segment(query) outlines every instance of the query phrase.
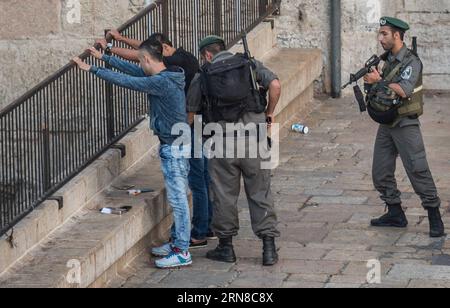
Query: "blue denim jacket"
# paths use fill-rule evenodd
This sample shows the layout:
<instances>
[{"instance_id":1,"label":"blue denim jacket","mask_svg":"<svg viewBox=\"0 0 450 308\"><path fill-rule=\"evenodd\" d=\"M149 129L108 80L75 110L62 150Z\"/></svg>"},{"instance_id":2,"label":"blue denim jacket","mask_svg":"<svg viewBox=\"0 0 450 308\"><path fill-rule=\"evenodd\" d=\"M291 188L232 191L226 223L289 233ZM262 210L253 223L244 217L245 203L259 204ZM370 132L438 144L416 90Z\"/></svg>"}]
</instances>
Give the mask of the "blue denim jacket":
<instances>
[{"instance_id":1,"label":"blue denim jacket","mask_svg":"<svg viewBox=\"0 0 450 308\"><path fill-rule=\"evenodd\" d=\"M171 145L180 135L172 135L171 131L173 126L178 123L187 123L187 117L184 86L185 88L185 75L183 70L178 67L172 67L153 76L147 76L141 67L115 57L104 55L102 59L110 65L123 73L114 72L108 69L91 66L91 73L102 79L118 86L141 92L147 93L150 106L149 105L151 124L151 128L161 141L161 143Z\"/></svg>"}]
</instances>

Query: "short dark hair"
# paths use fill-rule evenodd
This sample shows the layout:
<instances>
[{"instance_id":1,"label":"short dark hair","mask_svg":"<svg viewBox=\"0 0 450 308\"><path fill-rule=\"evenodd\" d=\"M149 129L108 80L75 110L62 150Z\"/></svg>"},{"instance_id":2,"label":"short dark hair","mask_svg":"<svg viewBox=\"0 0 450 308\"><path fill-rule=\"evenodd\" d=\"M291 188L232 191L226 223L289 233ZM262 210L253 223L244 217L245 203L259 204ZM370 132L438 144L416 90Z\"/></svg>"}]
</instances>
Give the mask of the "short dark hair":
<instances>
[{"instance_id":1,"label":"short dark hair","mask_svg":"<svg viewBox=\"0 0 450 308\"><path fill-rule=\"evenodd\" d=\"M162 44L158 41L148 39L142 43L139 48L139 50L142 50L146 52L155 60L159 62L163 62L163 48Z\"/></svg>"},{"instance_id":2,"label":"short dark hair","mask_svg":"<svg viewBox=\"0 0 450 308\"><path fill-rule=\"evenodd\" d=\"M206 51L207 51L213 54L214 55L218 54L218 53L226 50L226 47L224 43L215 43L210 45L209 45L205 47L200 51L203 56L205 55Z\"/></svg>"},{"instance_id":3,"label":"short dark hair","mask_svg":"<svg viewBox=\"0 0 450 308\"><path fill-rule=\"evenodd\" d=\"M166 35L162 33L153 33L149 38L149 40L155 40L161 43L161 44L165 44L171 47L173 47L173 45L172 43Z\"/></svg>"},{"instance_id":4,"label":"short dark hair","mask_svg":"<svg viewBox=\"0 0 450 308\"><path fill-rule=\"evenodd\" d=\"M398 28L394 26L389 25L389 26L391 29L393 34L398 32L400 35L401 40L403 41L405 36L405 31L402 29Z\"/></svg>"}]
</instances>

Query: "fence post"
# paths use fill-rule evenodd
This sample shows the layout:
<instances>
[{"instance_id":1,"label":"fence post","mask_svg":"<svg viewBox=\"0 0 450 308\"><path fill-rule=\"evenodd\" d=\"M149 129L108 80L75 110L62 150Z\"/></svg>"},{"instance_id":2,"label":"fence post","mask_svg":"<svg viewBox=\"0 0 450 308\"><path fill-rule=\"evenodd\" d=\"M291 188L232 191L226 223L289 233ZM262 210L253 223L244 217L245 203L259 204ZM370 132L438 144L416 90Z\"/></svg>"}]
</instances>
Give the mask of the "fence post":
<instances>
[{"instance_id":1,"label":"fence post","mask_svg":"<svg viewBox=\"0 0 450 308\"><path fill-rule=\"evenodd\" d=\"M222 29L222 0L215 0L214 3L214 34L221 37L223 36Z\"/></svg>"},{"instance_id":2,"label":"fence post","mask_svg":"<svg viewBox=\"0 0 450 308\"><path fill-rule=\"evenodd\" d=\"M194 36L194 42L193 44L195 53L199 58L198 51L199 43L200 39L199 34L200 13L199 2L201 0L194 0L194 18L193 16L194 24L193 22L194 30L193 32Z\"/></svg>"},{"instance_id":3,"label":"fence post","mask_svg":"<svg viewBox=\"0 0 450 308\"><path fill-rule=\"evenodd\" d=\"M281 0L273 0L273 4L271 5L273 5L278 9L272 14L276 16L280 15L281 5Z\"/></svg>"},{"instance_id":4,"label":"fence post","mask_svg":"<svg viewBox=\"0 0 450 308\"><path fill-rule=\"evenodd\" d=\"M238 34L242 32L243 31L242 22L242 17L241 19L242 13L241 0L236 0L236 29Z\"/></svg>"},{"instance_id":5,"label":"fence post","mask_svg":"<svg viewBox=\"0 0 450 308\"><path fill-rule=\"evenodd\" d=\"M107 134L108 142L114 139L115 135L115 125L114 121L115 119L114 115L113 94L113 85L110 83L106 82L105 87L105 94L106 112L107 130ZM108 41L108 43L111 43L112 39L111 37L106 34L111 30L108 29L106 30L105 31L105 36ZM108 70L112 68L107 62L105 66ZM111 55L111 52L106 51L105 53L108 55Z\"/></svg>"},{"instance_id":6,"label":"fence post","mask_svg":"<svg viewBox=\"0 0 450 308\"><path fill-rule=\"evenodd\" d=\"M259 0L259 12L261 18L267 11L268 4L268 0Z\"/></svg>"},{"instance_id":7,"label":"fence post","mask_svg":"<svg viewBox=\"0 0 450 308\"><path fill-rule=\"evenodd\" d=\"M161 5L162 5L162 31L166 36L170 37L169 34L169 0L165 0L167 1L163 1Z\"/></svg>"},{"instance_id":8,"label":"fence post","mask_svg":"<svg viewBox=\"0 0 450 308\"><path fill-rule=\"evenodd\" d=\"M50 152L50 135L48 122L48 113L45 117L45 120L42 126L43 142L43 167L42 174L43 178L44 192L46 192L50 190L52 186L51 183L51 172L50 168L51 163Z\"/></svg>"}]
</instances>

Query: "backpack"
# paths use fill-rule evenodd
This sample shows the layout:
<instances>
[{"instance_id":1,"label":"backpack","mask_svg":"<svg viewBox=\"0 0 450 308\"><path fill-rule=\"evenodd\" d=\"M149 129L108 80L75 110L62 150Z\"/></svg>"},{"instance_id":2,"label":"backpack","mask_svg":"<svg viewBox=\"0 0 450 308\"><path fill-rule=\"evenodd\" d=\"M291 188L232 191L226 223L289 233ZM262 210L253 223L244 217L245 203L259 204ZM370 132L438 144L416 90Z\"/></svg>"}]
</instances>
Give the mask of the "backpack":
<instances>
[{"instance_id":1,"label":"backpack","mask_svg":"<svg viewBox=\"0 0 450 308\"><path fill-rule=\"evenodd\" d=\"M209 63L203 66L201 74L201 86L204 99L203 113L206 123L224 121L230 123L236 123L242 116L244 112L252 111L260 113L265 111L266 105L265 99L262 98L262 92L254 89L252 84L251 69L255 65L242 54L236 54L236 55L214 63Z\"/></svg>"}]
</instances>

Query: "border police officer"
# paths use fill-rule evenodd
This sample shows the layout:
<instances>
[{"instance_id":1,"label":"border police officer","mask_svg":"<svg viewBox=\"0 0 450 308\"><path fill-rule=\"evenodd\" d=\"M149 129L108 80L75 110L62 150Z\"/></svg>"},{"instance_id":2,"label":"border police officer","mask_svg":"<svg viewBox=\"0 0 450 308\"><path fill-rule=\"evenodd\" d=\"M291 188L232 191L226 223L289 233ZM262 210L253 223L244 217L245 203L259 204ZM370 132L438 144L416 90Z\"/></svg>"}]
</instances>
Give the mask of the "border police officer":
<instances>
[{"instance_id":1,"label":"border police officer","mask_svg":"<svg viewBox=\"0 0 450 308\"><path fill-rule=\"evenodd\" d=\"M397 157L400 156L409 178L416 193L420 196L424 208L429 211L430 237L441 237L445 235L444 228L439 208L441 203L427 160L425 148L420 127L419 117L423 114L422 74L423 66L417 54L405 46L404 39L405 32L409 30L409 25L401 20L389 17L383 17L380 22L379 39L383 48L388 52L384 55L385 65L381 74L375 69L365 77L369 115L380 124L375 145L373 165L373 179L376 189L381 193L381 198L387 205L388 213L381 217L371 221L371 225L377 227L395 227L404 228L409 224L402 208L401 193L398 189L395 174Z\"/></svg>"},{"instance_id":2,"label":"border police officer","mask_svg":"<svg viewBox=\"0 0 450 308\"><path fill-rule=\"evenodd\" d=\"M250 60L240 53L235 55L225 50L225 41L217 36L208 36L200 42L200 50L203 58L207 63L203 66L202 71L192 82L188 95L188 108L191 123L196 113L201 112L207 123L214 123L226 127L230 123L265 125L267 119L273 120L273 114L281 93L281 86L277 76L272 72L263 66L261 62ZM209 168L211 179L211 196L214 205L213 222L212 227L219 239L219 244L216 249L208 252L207 258L217 261L234 263L236 258L232 243L232 238L238 234L239 224L237 201L239 197L242 177L244 181L245 189L249 206L253 231L263 242L263 265L270 266L278 263L278 256L275 244L275 238L279 236L277 217L274 208L274 202L271 190L271 179L270 170L265 170L260 167L263 160L260 156L256 158L247 157L247 152L245 158L236 157L212 158L209 163ZM231 139L226 128L226 142L237 143L238 137L233 130ZM267 136L259 140L267 143ZM267 90L269 94L269 102L267 103Z\"/></svg>"}]
</instances>

